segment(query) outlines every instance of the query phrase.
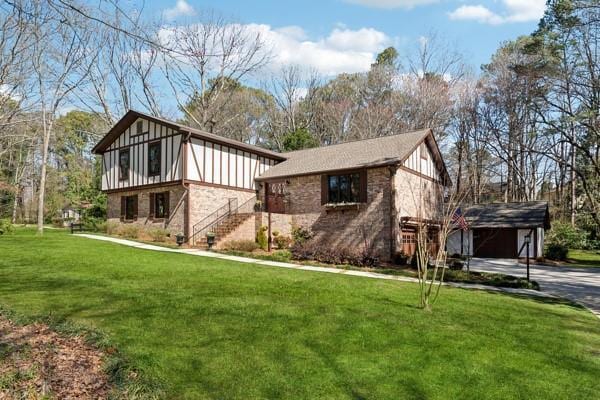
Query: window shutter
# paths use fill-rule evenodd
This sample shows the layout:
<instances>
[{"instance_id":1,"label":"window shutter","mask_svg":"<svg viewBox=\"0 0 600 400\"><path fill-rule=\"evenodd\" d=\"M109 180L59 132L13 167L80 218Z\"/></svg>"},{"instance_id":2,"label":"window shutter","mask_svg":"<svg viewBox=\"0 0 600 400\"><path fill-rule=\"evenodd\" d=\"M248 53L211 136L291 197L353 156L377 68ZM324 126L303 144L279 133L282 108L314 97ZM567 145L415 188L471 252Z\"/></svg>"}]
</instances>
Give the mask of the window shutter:
<instances>
[{"instance_id":1,"label":"window shutter","mask_svg":"<svg viewBox=\"0 0 600 400\"><path fill-rule=\"evenodd\" d=\"M138 195L134 195L133 198L133 219L136 220L137 220L138 214Z\"/></svg>"},{"instance_id":2,"label":"window shutter","mask_svg":"<svg viewBox=\"0 0 600 400\"><path fill-rule=\"evenodd\" d=\"M155 214L155 193L150 193L149 196L149 218L154 218Z\"/></svg>"},{"instance_id":3,"label":"window shutter","mask_svg":"<svg viewBox=\"0 0 600 400\"><path fill-rule=\"evenodd\" d=\"M126 214L126 196L121 196L121 206L120 217L121 221L125 220Z\"/></svg>"},{"instance_id":4,"label":"window shutter","mask_svg":"<svg viewBox=\"0 0 600 400\"><path fill-rule=\"evenodd\" d=\"M328 176L326 175L321 175L321 205L327 204L328 200Z\"/></svg>"},{"instance_id":5,"label":"window shutter","mask_svg":"<svg viewBox=\"0 0 600 400\"><path fill-rule=\"evenodd\" d=\"M164 192L164 198L165 218L167 218L168 219L170 215L169 198L169 191L165 191L167 192Z\"/></svg>"},{"instance_id":6,"label":"window shutter","mask_svg":"<svg viewBox=\"0 0 600 400\"><path fill-rule=\"evenodd\" d=\"M364 169L360 171L359 176L360 183L359 196L359 200L362 204L367 202L367 171L368 170Z\"/></svg>"}]
</instances>

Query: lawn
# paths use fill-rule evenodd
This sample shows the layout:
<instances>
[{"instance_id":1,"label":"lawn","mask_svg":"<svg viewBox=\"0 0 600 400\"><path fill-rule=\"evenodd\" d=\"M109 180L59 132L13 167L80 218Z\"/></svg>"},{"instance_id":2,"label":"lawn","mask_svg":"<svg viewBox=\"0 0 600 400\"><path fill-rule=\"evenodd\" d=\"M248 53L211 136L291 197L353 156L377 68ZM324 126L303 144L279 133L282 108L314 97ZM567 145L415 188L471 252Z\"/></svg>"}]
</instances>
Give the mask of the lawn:
<instances>
[{"instance_id":1,"label":"lawn","mask_svg":"<svg viewBox=\"0 0 600 400\"><path fill-rule=\"evenodd\" d=\"M568 253L568 258L567 262L564 266L571 267L595 267L600 268L600 250L580 250L570 249Z\"/></svg>"},{"instance_id":2,"label":"lawn","mask_svg":"<svg viewBox=\"0 0 600 400\"><path fill-rule=\"evenodd\" d=\"M14 234L0 237L0 304L22 315L51 315L103 331L144 377L162 385L168 398L211 399L457 399L591 399L600 393L600 321L585 310L569 304L515 297L501 294L446 288L431 314L417 308L417 288L415 284L242 264L223 260L141 250L73 236L61 231L48 231L40 239L30 230L19 230Z\"/></svg>"}]
</instances>

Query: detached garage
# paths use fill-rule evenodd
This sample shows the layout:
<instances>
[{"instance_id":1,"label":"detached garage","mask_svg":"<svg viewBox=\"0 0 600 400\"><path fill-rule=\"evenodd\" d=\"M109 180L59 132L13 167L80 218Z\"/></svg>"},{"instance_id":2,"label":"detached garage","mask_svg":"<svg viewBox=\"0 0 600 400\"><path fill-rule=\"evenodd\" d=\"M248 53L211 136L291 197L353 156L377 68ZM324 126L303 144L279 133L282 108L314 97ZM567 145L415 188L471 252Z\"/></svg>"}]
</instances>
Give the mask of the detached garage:
<instances>
[{"instance_id":1,"label":"detached garage","mask_svg":"<svg viewBox=\"0 0 600 400\"><path fill-rule=\"evenodd\" d=\"M529 256L535 258L543 255L544 239L544 231L550 228L549 212L547 202L539 201L532 202L478 204L464 209L463 212L469 228L467 231L458 230L453 232L449 235L446 248L449 254L456 254L471 255L475 257L496 258L517 258L526 256L525 236L530 235Z\"/></svg>"}]
</instances>

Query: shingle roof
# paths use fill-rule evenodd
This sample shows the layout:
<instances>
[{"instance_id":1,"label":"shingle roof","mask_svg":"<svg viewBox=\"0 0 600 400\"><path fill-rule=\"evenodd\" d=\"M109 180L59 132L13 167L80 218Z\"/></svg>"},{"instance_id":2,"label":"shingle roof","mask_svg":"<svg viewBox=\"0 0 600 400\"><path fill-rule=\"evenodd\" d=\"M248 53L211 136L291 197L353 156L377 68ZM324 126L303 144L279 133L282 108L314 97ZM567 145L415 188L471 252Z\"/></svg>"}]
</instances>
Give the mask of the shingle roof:
<instances>
[{"instance_id":1,"label":"shingle roof","mask_svg":"<svg viewBox=\"0 0 600 400\"><path fill-rule=\"evenodd\" d=\"M248 144L221 136L183 125L176 122L153 116L132 110L129 110L111 129L96 145L92 150L93 153L100 154L108 148L117 137L138 118L146 119L157 123L166 125L183 132L189 132L195 136L221 144L227 145L270 157L277 160L282 160L285 158L280 154L258 146Z\"/></svg>"},{"instance_id":2,"label":"shingle roof","mask_svg":"<svg viewBox=\"0 0 600 400\"><path fill-rule=\"evenodd\" d=\"M528 228L539 227L550 228L548 203L544 201L531 201L529 202L493 203L472 205L464 209L464 214L470 228Z\"/></svg>"},{"instance_id":3,"label":"shingle roof","mask_svg":"<svg viewBox=\"0 0 600 400\"><path fill-rule=\"evenodd\" d=\"M285 153L281 154L288 159L272 167L260 176L257 180L263 180L284 177L315 174L330 171L365 168L395 164L401 162L412 153L416 146L430 136L432 141L434 140L430 129L426 129L413 132L355 141Z\"/></svg>"}]
</instances>

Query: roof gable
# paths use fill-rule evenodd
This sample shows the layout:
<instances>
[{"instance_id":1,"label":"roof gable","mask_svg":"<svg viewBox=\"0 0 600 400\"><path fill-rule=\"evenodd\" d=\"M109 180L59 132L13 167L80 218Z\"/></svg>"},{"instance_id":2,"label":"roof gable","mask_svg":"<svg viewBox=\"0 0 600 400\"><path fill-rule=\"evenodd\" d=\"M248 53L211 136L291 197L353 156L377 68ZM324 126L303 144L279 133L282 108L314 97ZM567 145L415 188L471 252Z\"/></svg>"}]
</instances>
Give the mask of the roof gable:
<instances>
[{"instance_id":1,"label":"roof gable","mask_svg":"<svg viewBox=\"0 0 600 400\"><path fill-rule=\"evenodd\" d=\"M248 144L190 127L171 121L132 110L129 110L109 131L96 145L92 150L93 153L100 154L106 150L120 135L139 118L141 118L170 127L183 133L188 133L194 136L219 144L223 144L272 158L278 160L285 160L284 156L278 153L253 145Z\"/></svg>"}]
</instances>

